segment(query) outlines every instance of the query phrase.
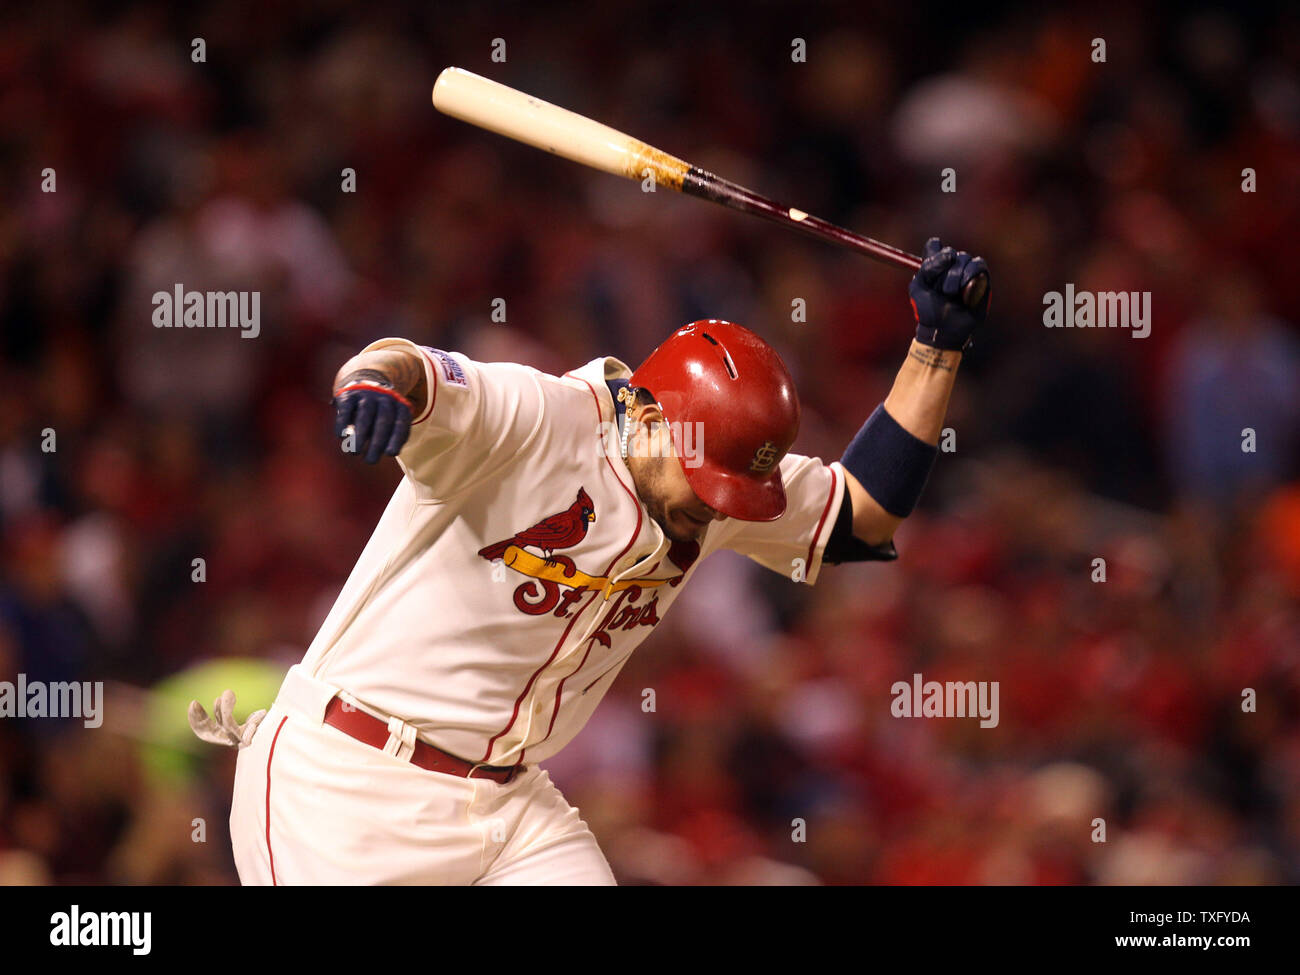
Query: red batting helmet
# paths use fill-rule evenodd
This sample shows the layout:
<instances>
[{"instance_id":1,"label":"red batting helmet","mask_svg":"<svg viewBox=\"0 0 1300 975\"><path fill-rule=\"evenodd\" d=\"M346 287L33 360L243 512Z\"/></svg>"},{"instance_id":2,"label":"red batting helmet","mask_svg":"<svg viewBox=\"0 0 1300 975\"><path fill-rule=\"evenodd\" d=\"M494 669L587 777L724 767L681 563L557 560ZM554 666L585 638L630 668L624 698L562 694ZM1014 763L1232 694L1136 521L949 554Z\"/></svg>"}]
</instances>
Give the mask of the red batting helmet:
<instances>
[{"instance_id":1,"label":"red batting helmet","mask_svg":"<svg viewBox=\"0 0 1300 975\"><path fill-rule=\"evenodd\" d=\"M629 379L631 386L649 390L658 402L671 430L675 449L691 488L702 501L723 515L749 521L773 521L785 512L786 498L779 465L797 435L801 411L794 383L782 360L770 346L747 328L723 320L700 320L678 329L645 360ZM688 424L702 435L695 442L697 456L688 460L682 436Z\"/></svg>"}]
</instances>

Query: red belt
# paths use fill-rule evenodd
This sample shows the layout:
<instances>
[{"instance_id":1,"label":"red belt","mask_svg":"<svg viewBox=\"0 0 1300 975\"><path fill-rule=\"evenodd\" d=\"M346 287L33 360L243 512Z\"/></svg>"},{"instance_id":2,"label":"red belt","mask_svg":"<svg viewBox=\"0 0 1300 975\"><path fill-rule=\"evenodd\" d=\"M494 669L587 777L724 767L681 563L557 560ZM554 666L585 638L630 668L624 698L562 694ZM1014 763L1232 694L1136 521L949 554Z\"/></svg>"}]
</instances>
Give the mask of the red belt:
<instances>
[{"instance_id":1,"label":"red belt","mask_svg":"<svg viewBox=\"0 0 1300 975\"><path fill-rule=\"evenodd\" d=\"M417 739L409 762L426 770L440 772L466 778L475 777L487 778L505 785L528 767L523 765L507 766L476 765ZM353 706L347 705L336 695L327 705L324 721L353 738L383 751L389 739L389 730L386 723Z\"/></svg>"}]
</instances>

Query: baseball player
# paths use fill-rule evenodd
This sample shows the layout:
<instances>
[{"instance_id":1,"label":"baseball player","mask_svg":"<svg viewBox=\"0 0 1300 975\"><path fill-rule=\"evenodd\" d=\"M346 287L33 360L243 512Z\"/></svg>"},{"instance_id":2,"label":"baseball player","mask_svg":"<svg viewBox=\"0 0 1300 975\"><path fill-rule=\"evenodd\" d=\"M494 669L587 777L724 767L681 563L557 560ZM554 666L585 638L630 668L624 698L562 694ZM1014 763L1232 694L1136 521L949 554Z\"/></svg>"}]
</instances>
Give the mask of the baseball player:
<instances>
[{"instance_id":1,"label":"baseball player","mask_svg":"<svg viewBox=\"0 0 1300 975\"><path fill-rule=\"evenodd\" d=\"M230 821L236 867L244 884L614 884L614 877L590 830L538 765L576 736L635 648L663 617L699 562L717 549L734 549L776 572L814 585L823 563L896 559L893 532L915 505L929 476L958 362L989 304L967 309L958 295L985 262L931 239L909 290L917 322L916 337L888 395L835 463L789 453L799 426L799 403L789 372L771 347L740 325L709 319L679 328L634 371L615 357L600 357L559 377L514 363L484 363L394 337L375 342L342 367L335 382L336 434L369 464L393 455L404 475L340 595L301 662L291 668L272 707L238 725L228 691L209 716L195 701L189 717L200 738L240 746Z\"/></svg>"}]
</instances>

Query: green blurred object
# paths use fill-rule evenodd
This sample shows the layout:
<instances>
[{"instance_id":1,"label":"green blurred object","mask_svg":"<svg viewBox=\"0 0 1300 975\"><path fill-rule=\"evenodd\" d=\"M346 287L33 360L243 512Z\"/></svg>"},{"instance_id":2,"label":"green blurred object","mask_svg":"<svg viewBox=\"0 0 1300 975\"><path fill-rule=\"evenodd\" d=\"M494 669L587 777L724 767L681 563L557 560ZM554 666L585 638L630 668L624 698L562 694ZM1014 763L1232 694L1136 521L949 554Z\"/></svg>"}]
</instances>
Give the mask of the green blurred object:
<instances>
[{"instance_id":1,"label":"green blurred object","mask_svg":"<svg viewBox=\"0 0 1300 975\"><path fill-rule=\"evenodd\" d=\"M187 787L198 777L209 760L220 755L223 748L199 740L190 729L187 716L190 700L198 700L211 715L215 700L228 688L236 693L236 717L242 723L252 712L270 707L285 675L285 666L260 658L222 658L203 662L165 678L152 688L142 726L141 764L152 786L165 789Z\"/></svg>"}]
</instances>

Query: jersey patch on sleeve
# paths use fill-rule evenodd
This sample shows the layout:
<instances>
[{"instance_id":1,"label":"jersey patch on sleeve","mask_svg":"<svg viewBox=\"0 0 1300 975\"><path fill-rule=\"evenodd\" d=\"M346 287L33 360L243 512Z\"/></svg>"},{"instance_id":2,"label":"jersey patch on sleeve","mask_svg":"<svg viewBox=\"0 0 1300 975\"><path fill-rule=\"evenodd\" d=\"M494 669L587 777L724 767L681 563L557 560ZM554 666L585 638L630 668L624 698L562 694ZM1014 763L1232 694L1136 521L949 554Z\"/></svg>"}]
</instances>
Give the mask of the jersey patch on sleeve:
<instances>
[{"instance_id":1,"label":"jersey patch on sleeve","mask_svg":"<svg viewBox=\"0 0 1300 975\"><path fill-rule=\"evenodd\" d=\"M445 381L449 383L468 388L468 381L461 367L452 356L442 350L426 346L422 348L440 361Z\"/></svg>"}]
</instances>

